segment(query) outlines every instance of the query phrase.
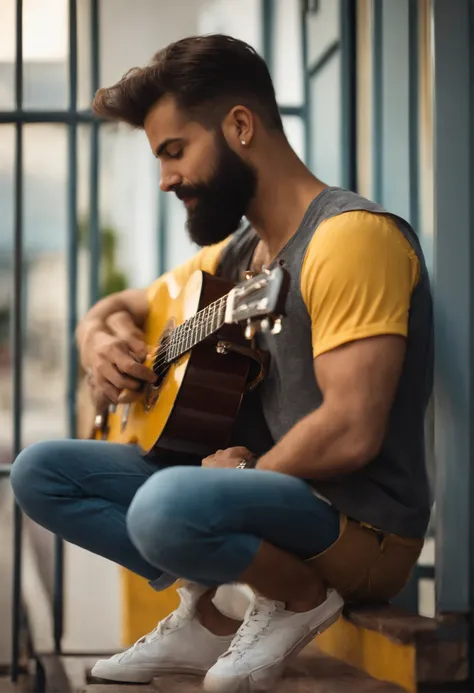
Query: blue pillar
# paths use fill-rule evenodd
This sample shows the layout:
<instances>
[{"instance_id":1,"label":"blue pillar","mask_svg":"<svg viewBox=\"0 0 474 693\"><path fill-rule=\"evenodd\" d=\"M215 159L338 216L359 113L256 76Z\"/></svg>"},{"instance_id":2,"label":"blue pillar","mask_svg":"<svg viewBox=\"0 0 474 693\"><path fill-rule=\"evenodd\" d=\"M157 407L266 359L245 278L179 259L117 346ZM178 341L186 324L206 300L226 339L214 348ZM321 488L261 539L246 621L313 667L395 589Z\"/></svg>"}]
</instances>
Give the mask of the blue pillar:
<instances>
[{"instance_id":1,"label":"blue pillar","mask_svg":"<svg viewBox=\"0 0 474 693\"><path fill-rule=\"evenodd\" d=\"M438 612L469 612L472 605L472 519L473 475L471 470L474 449L473 404L473 283L472 278L473 256L472 240L473 208L473 78L473 6L471 0L433 0L434 96L434 130L435 206L433 288L435 307L435 434L437 533L436 578Z\"/></svg>"}]
</instances>

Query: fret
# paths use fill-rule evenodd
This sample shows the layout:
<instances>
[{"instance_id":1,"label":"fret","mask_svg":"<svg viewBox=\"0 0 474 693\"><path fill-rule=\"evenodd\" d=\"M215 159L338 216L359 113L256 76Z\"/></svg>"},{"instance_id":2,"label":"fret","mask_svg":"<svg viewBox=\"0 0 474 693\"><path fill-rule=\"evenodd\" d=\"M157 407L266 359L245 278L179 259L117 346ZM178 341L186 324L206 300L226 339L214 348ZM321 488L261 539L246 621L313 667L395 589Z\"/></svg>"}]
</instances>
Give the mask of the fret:
<instances>
[{"instance_id":1,"label":"fret","mask_svg":"<svg viewBox=\"0 0 474 693\"><path fill-rule=\"evenodd\" d=\"M221 303L219 300L218 302L216 302L214 306L213 317L212 325L213 331L214 332L219 328L220 324L219 315L219 311Z\"/></svg>"},{"instance_id":2,"label":"fret","mask_svg":"<svg viewBox=\"0 0 474 693\"><path fill-rule=\"evenodd\" d=\"M226 302L226 295L195 314L193 317L189 318L175 328L171 334L166 349L166 357L169 363L175 360L216 331L224 323Z\"/></svg>"},{"instance_id":3,"label":"fret","mask_svg":"<svg viewBox=\"0 0 474 693\"><path fill-rule=\"evenodd\" d=\"M180 346L180 354L186 353L186 352L189 347L189 326L190 325L185 322L183 326L183 332L181 341Z\"/></svg>"},{"instance_id":4,"label":"fret","mask_svg":"<svg viewBox=\"0 0 474 693\"><path fill-rule=\"evenodd\" d=\"M188 351L191 346L191 332L189 328L189 324L186 327L186 333L184 341L184 351Z\"/></svg>"},{"instance_id":5,"label":"fret","mask_svg":"<svg viewBox=\"0 0 474 693\"><path fill-rule=\"evenodd\" d=\"M194 331L194 344L198 344L202 339L203 316L206 310L205 308L199 312L196 316Z\"/></svg>"},{"instance_id":6,"label":"fret","mask_svg":"<svg viewBox=\"0 0 474 693\"><path fill-rule=\"evenodd\" d=\"M185 325L181 325L178 333L178 337L176 347L176 352L175 357L179 357L182 352L183 341L185 337Z\"/></svg>"},{"instance_id":7,"label":"fret","mask_svg":"<svg viewBox=\"0 0 474 693\"><path fill-rule=\"evenodd\" d=\"M171 342L171 346L170 350L172 359L176 358L177 344L178 337L179 333L179 327L174 330Z\"/></svg>"},{"instance_id":8,"label":"fret","mask_svg":"<svg viewBox=\"0 0 474 693\"><path fill-rule=\"evenodd\" d=\"M209 314L209 308L211 307L207 306L203 312L203 314L200 327L200 340L204 339L208 336L207 327L208 320Z\"/></svg>"},{"instance_id":9,"label":"fret","mask_svg":"<svg viewBox=\"0 0 474 693\"><path fill-rule=\"evenodd\" d=\"M212 334L215 330L215 325L214 327L215 322L216 310L216 305L215 302L212 306L210 321L210 333Z\"/></svg>"}]
</instances>

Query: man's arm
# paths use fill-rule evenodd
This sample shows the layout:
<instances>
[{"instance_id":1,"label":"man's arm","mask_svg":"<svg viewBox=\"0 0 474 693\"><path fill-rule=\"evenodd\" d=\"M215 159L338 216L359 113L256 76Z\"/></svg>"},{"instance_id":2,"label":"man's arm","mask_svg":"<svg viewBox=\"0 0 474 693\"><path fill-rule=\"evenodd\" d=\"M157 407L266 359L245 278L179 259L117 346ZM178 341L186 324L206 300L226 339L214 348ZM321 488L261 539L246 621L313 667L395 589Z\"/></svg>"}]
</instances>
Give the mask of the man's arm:
<instances>
[{"instance_id":1,"label":"man's arm","mask_svg":"<svg viewBox=\"0 0 474 693\"><path fill-rule=\"evenodd\" d=\"M222 243L204 248L192 258L166 275L158 278L148 289L128 290L108 296L95 304L77 326L76 338L80 353L82 366L89 372L93 388L101 402L105 401L115 403L122 402L130 399L130 391L139 391L144 382L154 382L156 378L155 374L141 363L148 354L143 332L149 312L149 306L157 300L157 296L167 277L173 279L174 286L183 287L196 269L214 273L227 240Z\"/></svg>"},{"instance_id":2,"label":"man's arm","mask_svg":"<svg viewBox=\"0 0 474 693\"><path fill-rule=\"evenodd\" d=\"M78 324L76 331L76 338L81 357L81 361L86 369L90 367L92 354L96 336L102 334L111 335L111 326L115 322L122 325L128 321L130 327L141 331L145 324L149 307L146 289L134 289L112 294L101 300L90 309ZM143 354L143 341L137 338L137 334L134 330L127 341L130 341L129 346L133 352L138 351L137 357ZM125 333L125 329L121 336L123 340Z\"/></svg>"},{"instance_id":3,"label":"man's arm","mask_svg":"<svg viewBox=\"0 0 474 693\"><path fill-rule=\"evenodd\" d=\"M354 471L369 463L380 451L403 363L406 345L403 336L384 335L353 342L325 353L315 359L315 374L323 396L323 404L315 411L300 421L267 453L258 462L258 468L285 473L304 478L323 479Z\"/></svg>"},{"instance_id":4,"label":"man's arm","mask_svg":"<svg viewBox=\"0 0 474 693\"><path fill-rule=\"evenodd\" d=\"M138 391L145 382L154 382L155 374L141 363L145 358L147 350L142 332L148 313L147 290L127 290L109 296L101 300L91 308L78 325L76 335L82 364L89 374L95 398L102 403L107 402L115 404L123 400L123 391Z\"/></svg>"},{"instance_id":5,"label":"man's arm","mask_svg":"<svg viewBox=\"0 0 474 693\"><path fill-rule=\"evenodd\" d=\"M411 246L391 219L365 212L352 212L339 215L323 223L312 238L302 269L301 289L311 320L315 376L323 397L323 405L302 420L259 461L258 466L307 478L322 479L359 469L377 456L383 442L405 355L411 295L419 277L419 262Z\"/></svg>"}]
</instances>

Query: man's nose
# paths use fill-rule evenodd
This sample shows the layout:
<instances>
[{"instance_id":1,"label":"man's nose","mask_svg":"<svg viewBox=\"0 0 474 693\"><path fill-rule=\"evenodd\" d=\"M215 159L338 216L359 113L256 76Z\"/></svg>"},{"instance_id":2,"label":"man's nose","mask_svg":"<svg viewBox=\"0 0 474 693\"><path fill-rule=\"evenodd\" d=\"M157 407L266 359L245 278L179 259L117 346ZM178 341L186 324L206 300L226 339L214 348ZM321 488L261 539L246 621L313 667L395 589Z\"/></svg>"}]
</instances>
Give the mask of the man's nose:
<instances>
[{"instance_id":1,"label":"man's nose","mask_svg":"<svg viewBox=\"0 0 474 693\"><path fill-rule=\"evenodd\" d=\"M177 186L181 184L181 178L179 174L175 173L167 174L162 171L160 182L160 186L161 190L165 192L169 192L173 190Z\"/></svg>"}]
</instances>

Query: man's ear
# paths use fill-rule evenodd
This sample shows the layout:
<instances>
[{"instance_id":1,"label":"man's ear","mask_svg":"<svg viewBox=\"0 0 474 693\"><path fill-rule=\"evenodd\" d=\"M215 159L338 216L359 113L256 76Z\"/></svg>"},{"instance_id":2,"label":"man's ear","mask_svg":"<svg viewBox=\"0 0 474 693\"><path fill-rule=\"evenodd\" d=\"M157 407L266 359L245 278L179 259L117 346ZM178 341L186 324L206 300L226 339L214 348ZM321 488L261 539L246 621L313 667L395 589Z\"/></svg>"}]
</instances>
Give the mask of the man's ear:
<instances>
[{"instance_id":1,"label":"man's ear","mask_svg":"<svg viewBox=\"0 0 474 693\"><path fill-rule=\"evenodd\" d=\"M254 137L255 127L255 116L247 107L239 105L232 108L225 117L222 124L222 132L228 144L234 151L238 151L242 149L250 146Z\"/></svg>"}]
</instances>

